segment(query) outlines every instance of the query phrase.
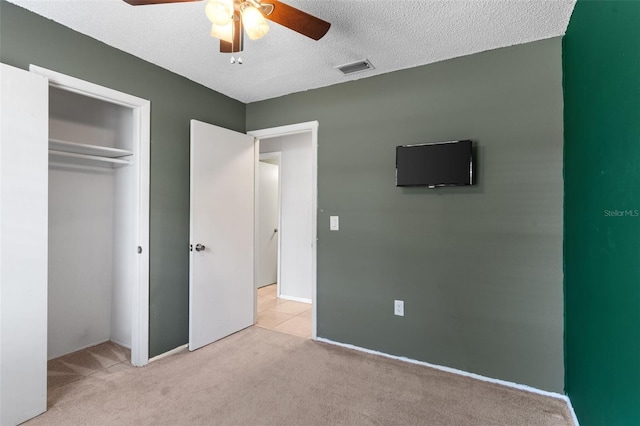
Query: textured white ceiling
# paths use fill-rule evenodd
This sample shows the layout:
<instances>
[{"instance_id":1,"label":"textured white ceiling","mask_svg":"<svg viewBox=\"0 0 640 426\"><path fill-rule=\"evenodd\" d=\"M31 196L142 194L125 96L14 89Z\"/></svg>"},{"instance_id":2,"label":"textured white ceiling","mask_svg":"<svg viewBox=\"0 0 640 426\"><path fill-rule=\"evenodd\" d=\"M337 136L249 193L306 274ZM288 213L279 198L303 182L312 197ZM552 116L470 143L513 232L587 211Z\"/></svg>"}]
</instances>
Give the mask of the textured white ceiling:
<instances>
[{"instance_id":1,"label":"textured white ceiling","mask_svg":"<svg viewBox=\"0 0 640 426\"><path fill-rule=\"evenodd\" d=\"M75 30L176 73L235 99L248 103L430 63L497 48L564 35L576 0L455 0L435 1L389 0L284 0L288 4L330 22L332 27L323 39L316 42L270 21L270 32L260 40L252 41L245 37L242 65L230 64L231 54L219 53L219 42L209 36L210 24L204 13L205 2L183 3L132 7L121 0L7 0ZM346 77L334 67L367 58L376 69Z\"/></svg>"}]
</instances>

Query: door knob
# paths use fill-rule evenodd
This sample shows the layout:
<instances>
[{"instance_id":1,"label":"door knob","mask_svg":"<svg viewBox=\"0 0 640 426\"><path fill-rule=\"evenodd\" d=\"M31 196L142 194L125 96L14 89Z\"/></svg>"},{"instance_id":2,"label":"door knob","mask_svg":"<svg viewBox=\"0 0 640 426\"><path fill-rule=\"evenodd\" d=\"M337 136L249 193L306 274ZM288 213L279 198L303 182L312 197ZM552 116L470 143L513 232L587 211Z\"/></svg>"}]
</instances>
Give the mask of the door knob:
<instances>
[{"instance_id":1,"label":"door knob","mask_svg":"<svg viewBox=\"0 0 640 426\"><path fill-rule=\"evenodd\" d=\"M195 250L199 252L199 251L203 251L205 250L205 246L201 244L196 244Z\"/></svg>"}]
</instances>

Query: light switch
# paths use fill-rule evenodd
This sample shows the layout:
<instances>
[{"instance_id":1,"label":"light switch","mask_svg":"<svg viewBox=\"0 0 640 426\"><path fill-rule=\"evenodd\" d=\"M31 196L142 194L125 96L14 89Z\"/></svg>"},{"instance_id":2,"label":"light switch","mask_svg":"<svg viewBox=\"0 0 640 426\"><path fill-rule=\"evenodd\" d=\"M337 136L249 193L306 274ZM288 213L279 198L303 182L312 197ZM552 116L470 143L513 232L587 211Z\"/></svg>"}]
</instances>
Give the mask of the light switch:
<instances>
[{"instance_id":1,"label":"light switch","mask_svg":"<svg viewBox=\"0 0 640 426\"><path fill-rule=\"evenodd\" d=\"M339 216L330 216L330 230L334 231L338 231L339 229Z\"/></svg>"}]
</instances>

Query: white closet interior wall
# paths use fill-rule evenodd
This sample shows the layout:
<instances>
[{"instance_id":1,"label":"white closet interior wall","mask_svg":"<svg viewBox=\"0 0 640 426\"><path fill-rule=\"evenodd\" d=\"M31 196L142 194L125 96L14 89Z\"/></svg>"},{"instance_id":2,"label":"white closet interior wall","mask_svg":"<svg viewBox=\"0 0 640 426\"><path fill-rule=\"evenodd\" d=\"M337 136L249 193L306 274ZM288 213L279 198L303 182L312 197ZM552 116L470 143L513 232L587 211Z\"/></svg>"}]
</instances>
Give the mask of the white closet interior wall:
<instances>
[{"instance_id":1,"label":"white closet interior wall","mask_svg":"<svg viewBox=\"0 0 640 426\"><path fill-rule=\"evenodd\" d=\"M137 271L131 261L131 251L135 246L135 225L133 216L136 177L132 166L113 168L68 164L51 158L49 170L49 199L48 358L52 359L74 351L110 340L127 347L131 347L132 277ZM133 115L131 109L71 92L50 87L50 139L114 148L133 150Z\"/></svg>"}]
</instances>

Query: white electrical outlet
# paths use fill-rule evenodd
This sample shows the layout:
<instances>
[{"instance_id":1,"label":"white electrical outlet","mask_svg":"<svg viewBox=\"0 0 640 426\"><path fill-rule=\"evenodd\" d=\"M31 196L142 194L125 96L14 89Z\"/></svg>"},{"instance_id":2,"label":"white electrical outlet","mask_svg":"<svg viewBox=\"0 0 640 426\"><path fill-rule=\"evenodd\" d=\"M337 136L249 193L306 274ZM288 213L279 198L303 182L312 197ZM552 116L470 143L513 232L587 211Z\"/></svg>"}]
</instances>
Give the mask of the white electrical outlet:
<instances>
[{"instance_id":1,"label":"white electrical outlet","mask_svg":"<svg viewBox=\"0 0 640 426\"><path fill-rule=\"evenodd\" d=\"M399 316L404 316L404 301L400 300L394 300L394 315Z\"/></svg>"}]
</instances>

